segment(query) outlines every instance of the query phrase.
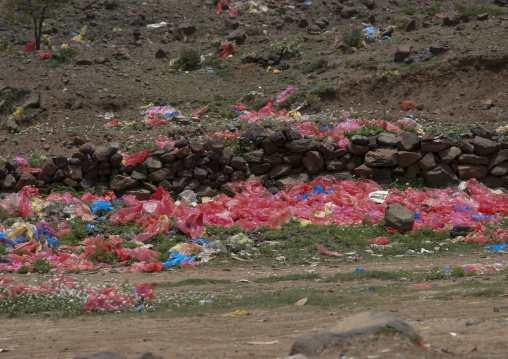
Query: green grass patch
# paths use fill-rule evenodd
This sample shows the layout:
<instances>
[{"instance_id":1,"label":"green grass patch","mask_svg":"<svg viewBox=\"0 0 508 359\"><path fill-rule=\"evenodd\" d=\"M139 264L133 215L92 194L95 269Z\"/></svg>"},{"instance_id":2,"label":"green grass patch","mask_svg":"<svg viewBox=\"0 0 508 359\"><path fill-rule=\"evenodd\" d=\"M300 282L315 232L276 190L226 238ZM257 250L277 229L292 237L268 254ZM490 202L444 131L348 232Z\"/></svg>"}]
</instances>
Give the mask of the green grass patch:
<instances>
[{"instance_id":1,"label":"green grass patch","mask_svg":"<svg viewBox=\"0 0 508 359\"><path fill-rule=\"evenodd\" d=\"M489 15L494 16L504 15L508 13L508 9L493 5L486 7L470 7L461 5L456 7L456 11L461 15L466 16L476 16L482 14L488 13Z\"/></svg>"},{"instance_id":2,"label":"green grass patch","mask_svg":"<svg viewBox=\"0 0 508 359\"><path fill-rule=\"evenodd\" d=\"M230 280L212 279L194 278L190 278L177 282L173 282L159 283L159 284L158 288L169 288L185 286L197 286L220 284L230 284L234 282Z\"/></svg>"}]
</instances>

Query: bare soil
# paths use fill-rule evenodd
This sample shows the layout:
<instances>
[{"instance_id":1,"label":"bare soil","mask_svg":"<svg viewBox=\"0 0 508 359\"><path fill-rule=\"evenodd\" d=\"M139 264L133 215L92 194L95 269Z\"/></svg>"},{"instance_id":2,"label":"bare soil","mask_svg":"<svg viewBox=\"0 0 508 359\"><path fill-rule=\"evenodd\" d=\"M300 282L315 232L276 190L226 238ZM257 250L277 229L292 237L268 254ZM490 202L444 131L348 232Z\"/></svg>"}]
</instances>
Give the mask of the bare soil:
<instances>
[{"instance_id":1,"label":"bare soil","mask_svg":"<svg viewBox=\"0 0 508 359\"><path fill-rule=\"evenodd\" d=\"M347 357L364 358L377 355L382 358L504 358L508 349L506 341L508 313L506 295L484 296L472 296L470 291L458 289L439 289L450 285L457 286L468 283L498 283L502 285L507 279L506 275L480 276L428 282L433 288L429 290L400 292L387 295L365 292L366 288L390 286L393 282L382 280L365 280L335 283L324 283L314 280L267 283L253 283L254 279L276 275L281 276L312 271L325 275L353 272L358 266L366 270L405 270L447 268L467 264L482 264L507 263L506 254L497 254L490 256L470 255L453 258L445 256L405 257L392 260L310 266L279 266L269 267L249 264L221 263L216 266L170 271L154 274L83 273L70 276L82 281L86 280L92 284L110 284L127 280L133 284L146 281L175 282L190 278L223 279L238 281L233 288L237 291L256 291L270 293L298 288L337 293L337 306L319 307L309 303L303 306L288 305L275 308L256 307L247 309L249 316L223 317L224 312L194 316L173 317L170 313L144 314L116 314L68 319L47 319L39 317L3 320L4 333L1 339L1 348L9 350L7 358L73 358L76 354L114 351L131 358L148 351L166 358L274 358L287 356L293 342L298 336L322 329L337 320L365 310L390 312L410 324L422 335L426 350L398 337L369 338L355 342L342 350ZM156 290L157 295L203 291L218 295L224 292L226 286L219 283L201 286L162 287ZM45 279L43 275L15 276L24 283L35 283ZM340 303L343 293L355 294L357 302ZM416 283L404 282L404 286L408 288Z\"/></svg>"}]
</instances>

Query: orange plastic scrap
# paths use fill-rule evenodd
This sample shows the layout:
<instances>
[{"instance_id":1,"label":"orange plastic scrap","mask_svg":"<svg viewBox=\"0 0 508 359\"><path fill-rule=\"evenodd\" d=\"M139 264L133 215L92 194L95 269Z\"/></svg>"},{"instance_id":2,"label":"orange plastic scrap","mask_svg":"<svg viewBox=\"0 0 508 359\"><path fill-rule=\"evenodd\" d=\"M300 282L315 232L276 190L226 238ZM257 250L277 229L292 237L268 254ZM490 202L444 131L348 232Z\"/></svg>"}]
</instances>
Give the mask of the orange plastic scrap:
<instances>
[{"instance_id":1,"label":"orange plastic scrap","mask_svg":"<svg viewBox=\"0 0 508 359\"><path fill-rule=\"evenodd\" d=\"M209 108L209 106L205 106L197 110L193 113L192 114L193 118L194 117L200 116L200 115L205 113L208 112Z\"/></svg>"}]
</instances>

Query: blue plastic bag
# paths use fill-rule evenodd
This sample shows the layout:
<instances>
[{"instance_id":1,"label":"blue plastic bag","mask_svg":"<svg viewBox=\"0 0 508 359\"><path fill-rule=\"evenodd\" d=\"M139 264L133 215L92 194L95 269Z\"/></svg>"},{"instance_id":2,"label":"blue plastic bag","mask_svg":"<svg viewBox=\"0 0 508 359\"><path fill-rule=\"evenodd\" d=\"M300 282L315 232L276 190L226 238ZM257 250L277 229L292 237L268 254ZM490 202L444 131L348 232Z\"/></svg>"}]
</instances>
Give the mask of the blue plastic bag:
<instances>
[{"instance_id":1,"label":"blue plastic bag","mask_svg":"<svg viewBox=\"0 0 508 359\"><path fill-rule=\"evenodd\" d=\"M506 243L504 243L500 245L493 245L485 247L487 249L489 249L495 251L504 251L507 247Z\"/></svg>"},{"instance_id":2,"label":"blue plastic bag","mask_svg":"<svg viewBox=\"0 0 508 359\"><path fill-rule=\"evenodd\" d=\"M90 206L93 212L96 213L99 211L104 211L108 212L113 211L113 207L111 204L111 203L103 201L95 201L91 203L91 206Z\"/></svg>"},{"instance_id":3,"label":"blue plastic bag","mask_svg":"<svg viewBox=\"0 0 508 359\"><path fill-rule=\"evenodd\" d=\"M196 257L192 256L186 257L181 254L178 252L171 252L170 257L168 261L163 263L165 268L167 269L172 267L176 265L181 265L182 262L194 262Z\"/></svg>"}]
</instances>

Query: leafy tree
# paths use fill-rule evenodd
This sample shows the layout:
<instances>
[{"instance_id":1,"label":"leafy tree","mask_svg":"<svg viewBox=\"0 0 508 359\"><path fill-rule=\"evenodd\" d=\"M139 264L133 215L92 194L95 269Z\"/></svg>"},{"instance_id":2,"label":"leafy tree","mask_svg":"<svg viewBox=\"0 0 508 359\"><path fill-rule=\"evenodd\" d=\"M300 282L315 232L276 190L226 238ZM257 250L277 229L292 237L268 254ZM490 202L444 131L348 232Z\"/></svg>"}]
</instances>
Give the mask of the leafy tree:
<instances>
[{"instance_id":1,"label":"leafy tree","mask_svg":"<svg viewBox=\"0 0 508 359\"><path fill-rule=\"evenodd\" d=\"M50 11L59 8L64 5L71 2L73 0L6 0L5 6L8 10L33 18L36 49L40 50L42 26L44 19L49 15Z\"/></svg>"}]
</instances>

